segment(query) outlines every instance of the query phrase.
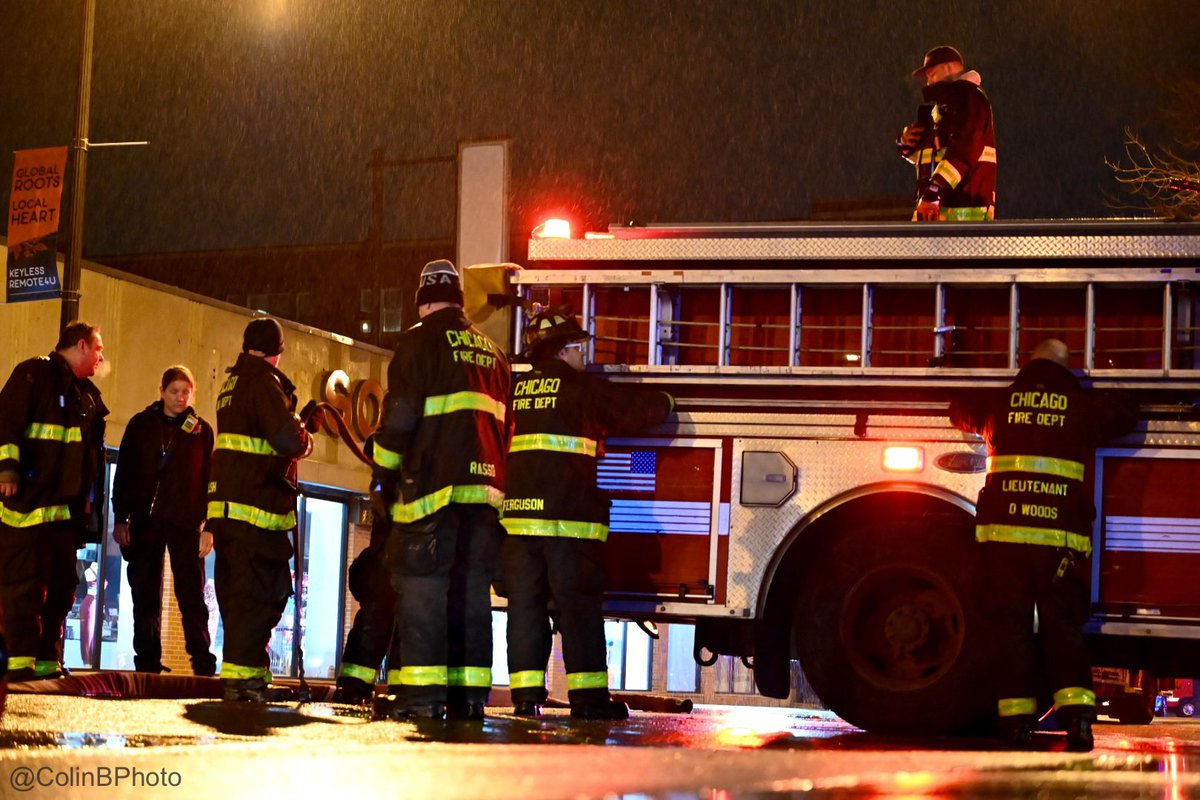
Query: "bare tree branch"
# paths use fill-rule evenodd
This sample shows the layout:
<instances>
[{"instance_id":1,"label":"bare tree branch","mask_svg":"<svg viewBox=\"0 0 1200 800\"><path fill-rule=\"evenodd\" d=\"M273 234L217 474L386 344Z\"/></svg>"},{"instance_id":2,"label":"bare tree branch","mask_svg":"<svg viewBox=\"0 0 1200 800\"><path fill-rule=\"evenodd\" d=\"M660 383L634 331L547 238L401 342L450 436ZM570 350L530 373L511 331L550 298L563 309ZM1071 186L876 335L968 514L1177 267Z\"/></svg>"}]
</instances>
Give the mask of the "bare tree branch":
<instances>
[{"instance_id":1,"label":"bare tree branch","mask_svg":"<svg viewBox=\"0 0 1200 800\"><path fill-rule=\"evenodd\" d=\"M1151 150L1134 130L1126 128L1124 146L1125 158L1118 162L1106 159L1106 164L1113 172L1114 178L1139 200L1141 204L1113 202L1109 204L1121 208L1148 208L1157 215L1177 219L1200 220L1200 161L1180 154L1176 149L1161 147ZM1181 147L1187 148L1188 139L1179 139Z\"/></svg>"}]
</instances>

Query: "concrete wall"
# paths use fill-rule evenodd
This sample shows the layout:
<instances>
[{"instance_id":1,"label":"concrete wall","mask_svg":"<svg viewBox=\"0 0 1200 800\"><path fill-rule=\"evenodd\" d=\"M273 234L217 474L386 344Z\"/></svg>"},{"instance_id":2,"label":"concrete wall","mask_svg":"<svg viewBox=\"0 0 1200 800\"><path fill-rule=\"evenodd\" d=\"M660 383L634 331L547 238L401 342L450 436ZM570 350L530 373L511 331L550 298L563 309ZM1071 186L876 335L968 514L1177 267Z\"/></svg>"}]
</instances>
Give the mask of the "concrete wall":
<instances>
[{"instance_id":1,"label":"concrete wall","mask_svg":"<svg viewBox=\"0 0 1200 800\"><path fill-rule=\"evenodd\" d=\"M197 379L196 411L215 426L215 398L228 368L240 352L242 331L254 312L86 262L82 271L81 319L101 326L106 358L111 362L111 373L96 381L111 412L108 421L108 444L117 446L129 418L159 397L159 380L165 367L179 362L191 368ZM387 351L284 320L286 348L279 368L296 384L300 405L320 395L326 374L333 369L344 369L352 381L370 378L386 385ZM56 343L61 303L55 300L0 305L0 380L6 380L15 364L29 357L48 354ZM336 438L322 433L311 456L300 464L301 481L365 493L370 473ZM357 306L357 290L347 289L345 303ZM7 249L0 244L0 259L7 260Z\"/></svg>"}]
</instances>

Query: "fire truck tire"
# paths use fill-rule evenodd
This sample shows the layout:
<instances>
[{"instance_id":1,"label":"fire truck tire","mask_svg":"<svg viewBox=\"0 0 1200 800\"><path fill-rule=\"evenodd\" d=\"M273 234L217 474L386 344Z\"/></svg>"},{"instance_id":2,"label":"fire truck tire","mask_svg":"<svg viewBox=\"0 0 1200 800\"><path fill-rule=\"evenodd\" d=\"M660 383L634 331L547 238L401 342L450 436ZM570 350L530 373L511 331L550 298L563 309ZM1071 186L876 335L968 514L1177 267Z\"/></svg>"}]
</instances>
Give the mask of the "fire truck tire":
<instances>
[{"instance_id":1,"label":"fire truck tire","mask_svg":"<svg viewBox=\"0 0 1200 800\"><path fill-rule=\"evenodd\" d=\"M1138 725L1150 724L1154 718L1154 695L1142 693L1131 693L1122 698L1122 702L1116 710L1116 717L1121 724Z\"/></svg>"},{"instance_id":2,"label":"fire truck tire","mask_svg":"<svg viewBox=\"0 0 1200 800\"><path fill-rule=\"evenodd\" d=\"M803 672L822 701L846 721L871 732L907 735L937 735L981 732L995 713L987 688L986 633L971 590L977 551L967 529L934 531L917 521L875 521L834 536L815 553L803 578L794 609L793 633Z\"/></svg>"},{"instance_id":3,"label":"fire truck tire","mask_svg":"<svg viewBox=\"0 0 1200 800\"><path fill-rule=\"evenodd\" d=\"M1194 698L1189 697L1181 700L1178 705L1178 712L1180 716L1187 717L1191 717L1195 715L1196 711L1196 704Z\"/></svg>"}]
</instances>

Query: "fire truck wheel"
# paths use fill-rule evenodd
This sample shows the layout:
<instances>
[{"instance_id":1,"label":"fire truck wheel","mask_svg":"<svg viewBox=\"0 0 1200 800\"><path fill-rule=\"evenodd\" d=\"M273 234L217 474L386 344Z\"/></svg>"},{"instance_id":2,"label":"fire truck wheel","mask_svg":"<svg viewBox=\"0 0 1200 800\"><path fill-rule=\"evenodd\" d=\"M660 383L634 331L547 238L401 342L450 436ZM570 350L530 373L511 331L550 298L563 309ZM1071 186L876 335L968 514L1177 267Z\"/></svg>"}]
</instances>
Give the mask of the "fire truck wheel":
<instances>
[{"instance_id":1,"label":"fire truck wheel","mask_svg":"<svg viewBox=\"0 0 1200 800\"><path fill-rule=\"evenodd\" d=\"M1195 715L1196 711L1196 706L1195 701L1192 697L1181 699L1178 705L1178 712L1180 716L1187 717L1191 717Z\"/></svg>"},{"instance_id":2,"label":"fire truck wheel","mask_svg":"<svg viewBox=\"0 0 1200 800\"><path fill-rule=\"evenodd\" d=\"M1154 718L1154 695L1138 692L1125 695L1115 710L1115 715L1120 723L1132 725L1143 725L1150 724Z\"/></svg>"},{"instance_id":3,"label":"fire truck wheel","mask_svg":"<svg viewBox=\"0 0 1200 800\"><path fill-rule=\"evenodd\" d=\"M817 695L840 717L868 731L901 735L936 735L980 731L990 720L994 711L987 688L983 626L971 592L976 552L967 526L955 525L950 529L931 530L928 520L876 522L834 537L810 563L796 601L793 630L802 668Z\"/></svg>"}]
</instances>

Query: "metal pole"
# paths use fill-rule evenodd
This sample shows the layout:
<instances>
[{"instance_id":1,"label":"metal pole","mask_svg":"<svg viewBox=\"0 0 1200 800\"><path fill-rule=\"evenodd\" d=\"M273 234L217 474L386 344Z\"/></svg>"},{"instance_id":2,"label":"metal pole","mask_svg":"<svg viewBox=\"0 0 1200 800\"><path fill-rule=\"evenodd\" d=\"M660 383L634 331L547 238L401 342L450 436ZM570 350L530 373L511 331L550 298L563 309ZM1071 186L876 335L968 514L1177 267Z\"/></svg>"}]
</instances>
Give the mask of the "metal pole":
<instances>
[{"instance_id":1,"label":"metal pole","mask_svg":"<svg viewBox=\"0 0 1200 800\"><path fill-rule=\"evenodd\" d=\"M86 187L86 157L88 146L92 60L95 12L95 0L84 0L80 62L75 114L75 134L71 148L69 171L72 177L72 187L67 208L71 226L68 251L64 266L60 327L78 318L80 294L80 263L82 258L84 210Z\"/></svg>"}]
</instances>

